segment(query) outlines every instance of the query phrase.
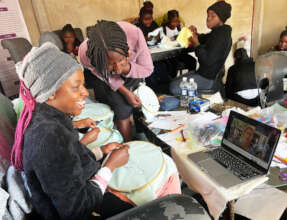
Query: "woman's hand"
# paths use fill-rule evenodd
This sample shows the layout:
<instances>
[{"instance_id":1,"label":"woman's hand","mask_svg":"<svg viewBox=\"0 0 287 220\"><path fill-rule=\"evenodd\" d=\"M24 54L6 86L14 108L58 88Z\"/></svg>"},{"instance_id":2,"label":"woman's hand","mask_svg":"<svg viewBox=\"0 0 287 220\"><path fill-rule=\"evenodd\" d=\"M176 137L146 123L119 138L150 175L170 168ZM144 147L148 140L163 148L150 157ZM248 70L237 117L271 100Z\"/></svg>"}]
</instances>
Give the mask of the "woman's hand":
<instances>
[{"instance_id":1,"label":"woman's hand","mask_svg":"<svg viewBox=\"0 0 287 220\"><path fill-rule=\"evenodd\" d=\"M152 36L144 38L147 40L145 41L150 41L154 38Z\"/></svg>"},{"instance_id":2,"label":"woman's hand","mask_svg":"<svg viewBox=\"0 0 287 220\"><path fill-rule=\"evenodd\" d=\"M195 34L197 34L197 28L193 25L192 25L188 28Z\"/></svg>"},{"instance_id":3,"label":"woman's hand","mask_svg":"<svg viewBox=\"0 0 287 220\"><path fill-rule=\"evenodd\" d=\"M133 106L134 107L139 107L141 104L141 102L139 98L132 92L123 85L119 88L119 92L123 95L124 95L129 104Z\"/></svg>"},{"instance_id":4,"label":"woman's hand","mask_svg":"<svg viewBox=\"0 0 287 220\"><path fill-rule=\"evenodd\" d=\"M86 118L78 121L74 121L73 124L73 125L75 129L88 128L86 127L92 128L96 128L96 124L97 126L96 122L89 118Z\"/></svg>"},{"instance_id":5,"label":"woman's hand","mask_svg":"<svg viewBox=\"0 0 287 220\"><path fill-rule=\"evenodd\" d=\"M90 131L85 134L81 139L80 142L85 145L87 146L89 144L96 140L100 131L101 130L97 127L94 128Z\"/></svg>"},{"instance_id":6,"label":"woman's hand","mask_svg":"<svg viewBox=\"0 0 287 220\"><path fill-rule=\"evenodd\" d=\"M107 155L108 154L114 150L118 149L124 146L125 145L120 144L116 142L111 142L113 143L110 143L106 145L101 147L101 149L103 153L103 154Z\"/></svg>"},{"instance_id":7,"label":"woman's hand","mask_svg":"<svg viewBox=\"0 0 287 220\"><path fill-rule=\"evenodd\" d=\"M112 171L116 168L122 166L127 163L129 159L129 155L128 151L129 147L128 145L124 145L120 148L112 151L112 152L106 162L105 167L107 167Z\"/></svg>"},{"instance_id":8,"label":"woman's hand","mask_svg":"<svg viewBox=\"0 0 287 220\"><path fill-rule=\"evenodd\" d=\"M138 96L137 96L132 92L130 90L128 94L127 92L126 98L129 104L133 106L134 107L139 107L141 104L141 102Z\"/></svg>"},{"instance_id":9,"label":"woman's hand","mask_svg":"<svg viewBox=\"0 0 287 220\"><path fill-rule=\"evenodd\" d=\"M199 45L198 35L196 34L194 34L192 38L191 36L189 39L193 47L195 47L198 43Z\"/></svg>"}]
</instances>

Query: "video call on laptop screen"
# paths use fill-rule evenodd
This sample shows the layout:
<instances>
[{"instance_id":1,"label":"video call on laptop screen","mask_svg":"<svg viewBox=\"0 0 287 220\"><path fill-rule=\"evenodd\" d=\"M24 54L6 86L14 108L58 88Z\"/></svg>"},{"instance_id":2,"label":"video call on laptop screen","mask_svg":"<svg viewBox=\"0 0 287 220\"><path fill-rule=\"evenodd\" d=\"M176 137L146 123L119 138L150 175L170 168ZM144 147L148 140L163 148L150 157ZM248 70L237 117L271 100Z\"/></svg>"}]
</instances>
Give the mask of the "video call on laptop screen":
<instances>
[{"instance_id":1,"label":"video call on laptop screen","mask_svg":"<svg viewBox=\"0 0 287 220\"><path fill-rule=\"evenodd\" d=\"M269 165L271 162L278 140L280 136L280 130L266 125L260 122L241 115L238 118L238 113L231 113L230 116L224 137L223 143L228 147L229 147L236 151L242 155L255 162L262 167L268 169Z\"/></svg>"}]
</instances>

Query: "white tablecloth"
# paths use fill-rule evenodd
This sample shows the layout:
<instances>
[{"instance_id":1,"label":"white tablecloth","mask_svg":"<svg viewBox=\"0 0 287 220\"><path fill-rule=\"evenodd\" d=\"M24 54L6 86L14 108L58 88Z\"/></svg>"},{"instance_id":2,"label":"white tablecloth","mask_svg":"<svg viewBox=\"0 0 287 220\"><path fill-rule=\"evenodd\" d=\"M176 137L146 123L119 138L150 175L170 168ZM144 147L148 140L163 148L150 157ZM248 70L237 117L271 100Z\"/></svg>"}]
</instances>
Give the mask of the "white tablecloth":
<instances>
[{"instance_id":1,"label":"white tablecloth","mask_svg":"<svg viewBox=\"0 0 287 220\"><path fill-rule=\"evenodd\" d=\"M211 214L215 218L213 219L218 219L221 214L224 210L228 201L230 201L239 198L239 197L248 193L259 185L266 181L268 178L264 176L252 180L246 183L233 187L227 189L219 185L210 178L194 163L188 159L187 155L193 152L196 152L203 149L202 147L191 147L191 145L187 143L184 143L180 146L172 147L171 152L173 158L176 164L183 181L187 184L189 188L201 194L207 205Z\"/></svg>"}]
</instances>

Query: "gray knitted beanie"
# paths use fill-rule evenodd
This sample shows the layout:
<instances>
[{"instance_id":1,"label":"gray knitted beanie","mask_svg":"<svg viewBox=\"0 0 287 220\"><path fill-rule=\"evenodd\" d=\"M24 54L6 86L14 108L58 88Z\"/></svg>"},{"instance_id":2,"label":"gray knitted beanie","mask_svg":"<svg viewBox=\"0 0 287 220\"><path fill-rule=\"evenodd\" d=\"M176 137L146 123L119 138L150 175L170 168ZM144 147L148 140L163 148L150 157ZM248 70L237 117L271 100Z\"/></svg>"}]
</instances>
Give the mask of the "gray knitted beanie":
<instances>
[{"instance_id":1,"label":"gray knitted beanie","mask_svg":"<svg viewBox=\"0 0 287 220\"><path fill-rule=\"evenodd\" d=\"M79 70L83 70L83 67L74 59L69 55L65 53L60 51L53 43L48 42L39 47L33 47L31 51L27 54L23 61L16 63L16 70L19 77L30 91L32 95L38 103L43 103L60 88L63 83L74 73Z\"/></svg>"}]
</instances>

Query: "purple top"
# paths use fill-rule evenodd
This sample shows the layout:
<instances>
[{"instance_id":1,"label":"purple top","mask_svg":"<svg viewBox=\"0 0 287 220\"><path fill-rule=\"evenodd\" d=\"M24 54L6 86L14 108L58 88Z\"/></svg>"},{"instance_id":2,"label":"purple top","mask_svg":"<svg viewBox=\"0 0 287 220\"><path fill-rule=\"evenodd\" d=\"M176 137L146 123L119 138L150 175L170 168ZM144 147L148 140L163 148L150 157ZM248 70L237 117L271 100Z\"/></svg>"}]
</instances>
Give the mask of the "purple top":
<instances>
[{"instance_id":1,"label":"purple top","mask_svg":"<svg viewBox=\"0 0 287 220\"><path fill-rule=\"evenodd\" d=\"M131 65L131 68L129 73L125 75L124 74L120 75L111 75L109 78L109 83L112 90L116 91L124 84L124 80L120 77L122 76L128 78L144 78L149 76L153 71L153 64L151 56L144 37L142 31L137 27L127 22L117 22L126 34L129 47L129 52L130 54L129 61ZM103 80L101 76L96 72L96 68L91 65L90 60L86 55L87 48L87 44L88 38L80 45L78 54L80 62L85 68L87 68L95 75L100 79Z\"/></svg>"}]
</instances>

